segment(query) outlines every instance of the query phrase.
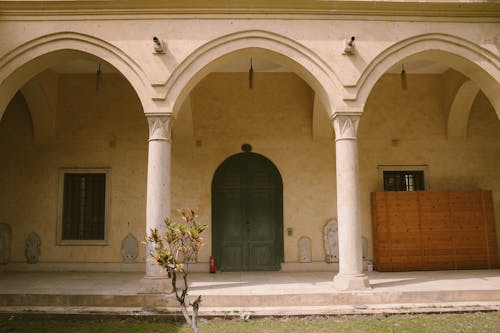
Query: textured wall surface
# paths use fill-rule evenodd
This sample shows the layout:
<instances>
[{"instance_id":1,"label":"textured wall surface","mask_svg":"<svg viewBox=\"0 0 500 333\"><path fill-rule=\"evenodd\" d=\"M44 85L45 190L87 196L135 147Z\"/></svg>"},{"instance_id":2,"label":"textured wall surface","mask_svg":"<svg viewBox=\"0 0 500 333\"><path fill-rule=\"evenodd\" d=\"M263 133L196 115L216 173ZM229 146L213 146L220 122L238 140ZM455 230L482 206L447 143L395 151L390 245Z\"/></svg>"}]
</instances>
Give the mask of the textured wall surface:
<instances>
[{"instance_id":1,"label":"textured wall surface","mask_svg":"<svg viewBox=\"0 0 500 333\"><path fill-rule=\"evenodd\" d=\"M312 117L313 93L307 84L295 75L290 73L255 73L254 89L248 89L248 73L213 73L206 77L192 92L191 101L193 113L194 139L201 141L201 146L194 149L193 157L194 169L190 176L177 158L176 152L181 144L174 141L173 189L174 193L188 186L182 186L179 169L183 169L183 175L188 183L197 178L199 192L192 195L199 198L199 206L203 215L203 222L210 224L211 200L211 183L215 170L226 158L241 151L241 144L246 143L251 144L254 152L264 155L276 165L283 179L284 210L284 229L293 228L293 236L284 235L285 261L298 261L298 241L301 236L307 236L314 240L312 244L313 260L318 261L324 260L322 237L323 225L336 214L334 145L332 141L317 142L312 140ZM210 244L202 252L202 258L208 260ZM172 208L182 205L173 194Z\"/></svg>"},{"instance_id":2,"label":"textured wall surface","mask_svg":"<svg viewBox=\"0 0 500 333\"><path fill-rule=\"evenodd\" d=\"M24 239L32 230L40 235L42 243L40 262L121 262L120 248L122 239L131 231L140 241L145 233L145 205L147 158L147 123L138 100L130 86L119 75L104 75L100 91L95 90L95 75L60 75L57 93L57 131L55 139L41 141L33 140L30 113L22 97L16 96L0 123L0 223L10 223L13 229L12 261L24 261ZM211 225L211 181L217 167L228 157L241 151L241 143L251 143L254 152L262 154L274 162L282 175L284 195L284 229L293 228L293 236L284 235L285 262L298 262L298 239L304 235L312 239L312 261L324 261L322 232L324 224L336 214L335 149L333 139L321 138L313 140L312 127L314 93L304 81L290 73L262 73L256 72L253 90L248 90L248 73L211 73L196 86L189 97L190 108L184 107L173 127L172 164L172 208L199 207L202 222ZM408 91L401 91L399 75L384 75L371 93L359 126L360 185L363 233L369 240L369 257L371 257L371 223L369 193L379 188L377 165L428 165L430 188L438 190L457 189L488 189L493 190L497 227L500 231L500 123L487 99L481 93L473 104L466 139L448 139L445 133L449 101L442 75L408 75ZM56 246L58 171L62 167L111 167L111 218L108 246ZM210 255L211 237L209 229L200 259L205 263ZM138 260L145 260L142 245Z\"/></svg>"},{"instance_id":3,"label":"textured wall surface","mask_svg":"<svg viewBox=\"0 0 500 333\"><path fill-rule=\"evenodd\" d=\"M121 262L120 248L122 239L131 231L139 240L145 235L145 207L147 152L147 123L137 98L127 82L117 75L104 75L100 88L96 92L95 75L60 75L59 80L57 115L57 131L55 139L41 142L33 141L30 115L21 96L17 96L11 104L0 124L0 151L2 156L0 184L0 221L11 224L13 231L13 242L12 261L24 261L24 239L32 230L40 235L42 242L40 262L86 261L91 262ZM111 167L111 206L109 230L109 241L107 246L56 246L56 231L58 199L59 168L76 168ZM140 258L145 258L142 250Z\"/></svg>"},{"instance_id":4,"label":"textured wall surface","mask_svg":"<svg viewBox=\"0 0 500 333\"><path fill-rule=\"evenodd\" d=\"M399 75L385 75L376 85L369 98L361 120L358 134L359 144L361 204L363 224L363 234L371 236L371 221L369 193L378 190L377 165L428 165L429 190L466 190L483 189L492 190L495 208L498 239L500 229L500 178L498 172L500 165L500 124L491 105L482 93L478 94L470 112L467 139L449 139L446 135L447 118L449 110L446 106L446 87L443 75L409 75L408 80L408 90L402 91ZM392 140L398 140L395 145Z\"/></svg>"}]
</instances>

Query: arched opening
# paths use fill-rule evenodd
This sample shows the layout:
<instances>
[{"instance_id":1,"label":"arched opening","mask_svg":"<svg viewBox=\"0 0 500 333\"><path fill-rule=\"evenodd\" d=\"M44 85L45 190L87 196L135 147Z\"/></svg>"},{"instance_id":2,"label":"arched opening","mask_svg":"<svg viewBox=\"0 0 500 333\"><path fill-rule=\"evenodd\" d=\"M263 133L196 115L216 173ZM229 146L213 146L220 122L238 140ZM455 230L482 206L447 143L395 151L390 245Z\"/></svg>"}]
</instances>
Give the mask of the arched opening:
<instances>
[{"instance_id":1,"label":"arched opening","mask_svg":"<svg viewBox=\"0 0 500 333\"><path fill-rule=\"evenodd\" d=\"M383 75L389 71L394 71L395 66L400 68L404 62L416 64L422 72L422 66L428 70L429 63L439 63L460 73L477 84L493 106L499 120L500 118L500 85L497 79L500 75L496 55L491 51L463 38L445 34L431 33L411 37L398 42L384 50L372 60L363 73L355 86L349 88L349 92L361 103L365 103L374 86Z\"/></svg>"},{"instance_id":2,"label":"arched opening","mask_svg":"<svg viewBox=\"0 0 500 333\"><path fill-rule=\"evenodd\" d=\"M4 111L6 106L17 91L36 75L53 66L79 58L84 58L93 61L97 59L102 63L107 63L125 77L141 101L143 109L150 110L152 101L148 97L152 95L144 72L141 67L122 50L106 41L89 35L73 32L58 32L37 38L20 45L6 54L0 62L0 82L2 82L0 92L0 116Z\"/></svg>"},{"instance_id":3,"label":"arched opening","mask_svg":"<svg viewBox=\"0 0 500 333\"><path fill-rule=\"evenodd\" d=\"M289 38L278 34L259 30L250 30L222 36L207 43L199 48L185 59L175 70L169 78L162 93L163 97L169 105L173 113L177 114L186 98L195 85L211 72L217 68L237 58L263 58L280 65L295 73L310 85L318 96L328 114L332 114L336 106L343 105L342 98L343 93L342 86L330 66L312 50Z\"/></svg>"},{"instance_id":4,"label":"arched opening","mask_svg":"<svg viewBox=\"0 0 500 333\"><path fill-rule=\"evenodd\" d=\"M495 105L499 87L495 80L497 69L485 70L492 65L487 50L480 56L466 41L457 41L449 36L430 36L428 40L420 36L398 50L393 49L370 69L374 73L383 67L385 71L365 80L365 84L376 77L366 101L358 132L359 143L361 192L396 191L385 196L396 198L398 192L403 199L397 205L407 207L404 212L398 212L393 202L386 205L391 211L378 212L367 200L361 203L364 231L374 235L373 247L375 266L382 270L426 270L498 267L498 241L492 232L499 227L500 179L496 171L499 167L500 123ZM399 214L399 220L393 216L391 229L378 223L375 216ZM495 207L490 211L472 211L473 207ZM463 204L456 205L454 200L463 195ZM490 217L482 219L473 218L473 214ZM391 240L386 242L387 230L390 230ZM359 98L367 92L361 87ZM483 189L492 191L480 194ZM390 252L391 258L383 257Z\"/></svg>"},{"instance_id":5,"label":"arched opening","mask_svg":"<svg viewBox=\"0 0 500 333\"><path fill-rule=\"evenodd\" d=\"M6 78L2 83L1 103L14 93L13 103L6 103L1 110L3 116L0 122L0 154L3 158L0 169L2 223L10 225L12 230L12 246L8 269L45 270L46 266L56 270L84 269L89 263L97 265L97 269L111 270L106 263L120 264L123 260L120 254L121 241L131 232L138 240L144 236L145 189L147 164L147 122L144 116L143 105L134 86L120 70L99 56L100 52L90 53L78 50L56 49L59 43L39 45L11 51L20 57L4 58L0 75ZM25 255L25 236L35 232L42 240L37 265L27 265ZM31 120L25 114L31 114L33 126L28 139L18 139L10 133L27 133L25 129L31 126ZM14 102L21 96L26 100L22 105ZM43 53L38 47L51 51L38 56L38 52ZM144 264L138 264L136 270L144 270ZM136 206L127 210L133 200Z\"/></svg>"},{"instance_id":6,"label":"arched opening","mask_svg":"<svg viewBox=\"0 0 500 333\"><path fill-rule=\"evenodd\" d=\"M207 43L181 63L166 83L165 100L177 117L172 128L172 194L172 207L192 206L200 208L200 220L213 228L215 221L212 212L212 178L221 161L239 151L242 144L247 143L253 146L255 151L271 160L279 167L283 182L283 225L291 232L280 236L283 242L282 261L262 269L279 269L280 263L294 267L299 264L298 241L303 236L313 239L311 247L312 258L320 269L326 269L322 232L324 223L336 215L335 197L335 160L333 132L328 116L332 111L334 99L341 99L341 95L335 87L333 73L309 52L292 42L281 40L279 36L262 32L244 32ZM207 240L207 246L201 250L199 262L207 262L216 245L216 235L212 234ZM250 85L250 68L254 70ZM313 182L316 186L304 186Z\"/></svg>"},{"instance_id":7,"label":"arched opening","mask_svg":"<svg viewBox=\"0 0 500 333\"><path fill-rule=\"evenodd\" d=\"M269 159L256 153L244 152L229 157L217 168L212 181L212 252L215 256L218 269L224 271L279 271L283 260L283 186L281 176L277 168Z\"/></svg>"}]
</instances>

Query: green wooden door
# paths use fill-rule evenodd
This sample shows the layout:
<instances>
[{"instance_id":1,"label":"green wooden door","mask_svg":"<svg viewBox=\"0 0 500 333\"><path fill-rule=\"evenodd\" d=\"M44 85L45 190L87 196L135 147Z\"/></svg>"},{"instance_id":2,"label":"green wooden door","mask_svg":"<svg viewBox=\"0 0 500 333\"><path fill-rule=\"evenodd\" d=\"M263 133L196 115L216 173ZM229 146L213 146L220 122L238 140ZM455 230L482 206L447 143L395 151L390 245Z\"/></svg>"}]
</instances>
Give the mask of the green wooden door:
<instances>
[{"instance_id":1,"label":"green wooden door","mask_svg":"<svg viewBox=\"0 0 500 333\"><path fill-rule=\"evenodd\" d=\"M223 162L215 173L212 184L212 251L216 259L218 269L222 271L237 271L280 270L280 264L283 260L283 219L282 196L282 181L279 172L272 162L263 156L255 153L241 153L232 156Z\"/></svg>"}]
</instances>

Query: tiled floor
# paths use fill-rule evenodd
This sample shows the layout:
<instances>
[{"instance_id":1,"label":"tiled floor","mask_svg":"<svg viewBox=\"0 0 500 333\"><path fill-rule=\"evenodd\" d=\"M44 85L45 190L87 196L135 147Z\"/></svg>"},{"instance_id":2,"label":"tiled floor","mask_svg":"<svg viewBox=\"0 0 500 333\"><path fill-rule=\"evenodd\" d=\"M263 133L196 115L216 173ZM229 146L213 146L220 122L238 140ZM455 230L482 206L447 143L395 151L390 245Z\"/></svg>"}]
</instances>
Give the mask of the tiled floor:
<instances>
[{"instance_id":1,"label":"tiled floor","mask_svg":"<svg viewBox=\"0 0 500 333\"><path fill-rule=\"evenodd\" d=\"M292 273L270 272L241 272L236 273L193 273L188 276L191 286L191 294L212 295L273 295L319 293L335 293L333 282L334 272L302 272ZM57 294L102 295L131 295L138 294L143 273L100 273L36 272L30 273L0 272L0 294ZM487 290L500 290L500 270L471 270L465 271L405 272L388 273L372 272L368 273L371 286L370 292L378 293L400 291Z\"/></svg>"}]
</instances>

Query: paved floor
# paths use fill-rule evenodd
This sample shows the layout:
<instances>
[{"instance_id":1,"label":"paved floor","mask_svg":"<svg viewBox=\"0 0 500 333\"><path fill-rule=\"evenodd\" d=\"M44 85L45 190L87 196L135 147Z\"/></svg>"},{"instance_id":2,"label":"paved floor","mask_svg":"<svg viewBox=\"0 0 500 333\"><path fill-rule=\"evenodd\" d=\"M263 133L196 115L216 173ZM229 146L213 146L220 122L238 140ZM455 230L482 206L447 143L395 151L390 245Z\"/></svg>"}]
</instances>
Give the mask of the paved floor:
<instances>
[{"instance_id":1,"label":"paved floor","mask_svg":"<svg viewBox=\"0 0 500 333\"><path fill-rule=\"evenodd\" d=\"M335 290L333 284L334 272L302 272L292 273L270 272L261 273L251 272L210 274L206 273L190 273L190 297L204 295L200 315L207 316L237 316L244 311L259 316L364 314L388 312L395 313L471 311L500 311L500 270L470 270L463 271L407 272L388 273L372 272L368 273L371 289L362 291L340 292ZM126 315L178 315L178 305L172 295L146 295L140 293L142 273L34 272L0 272L0 312L15 313L85 314Z\"/></svg>"},{"instance_id":2,"label":"paved floor","mask_svg":"<svg viewBox=\"0 0 500 333\"><path fill-rule=\"evenodd\" d=\"M301 272L293 273L271 272L241 272L236 273L193 273L189 275L191 294L212 295L269 295L327 293L337 293L333 285L334 273L326 272ZM0 294L44 294L133 295L138 293L140 286L139 282L144 274L138 273L40 272L0 272ZM387 273L375 272L368 273L372 289L368 292L423 291L435 291L500 290L500 270L468 270L462 271L402 272Z\"/></svg>"}]
</instances>

